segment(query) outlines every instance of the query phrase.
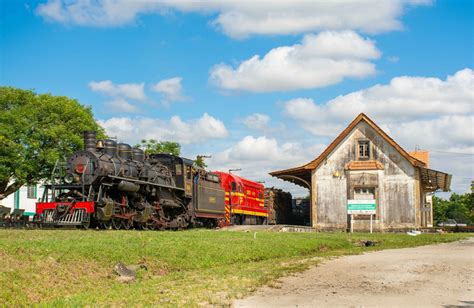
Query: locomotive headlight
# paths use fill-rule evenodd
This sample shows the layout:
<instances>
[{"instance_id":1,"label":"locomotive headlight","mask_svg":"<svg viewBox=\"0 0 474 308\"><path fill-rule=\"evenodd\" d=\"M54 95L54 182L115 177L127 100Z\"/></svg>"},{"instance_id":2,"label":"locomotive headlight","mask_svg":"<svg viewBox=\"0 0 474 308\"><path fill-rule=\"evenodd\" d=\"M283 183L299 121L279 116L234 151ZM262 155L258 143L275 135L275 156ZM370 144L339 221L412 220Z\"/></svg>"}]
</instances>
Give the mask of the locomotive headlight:
<instances>
[{"instance_id":1,"label":"locomotive headlight","mask_svg":"<svg viewBox=\"0 0 474 308\"><path fill-rule=\"evenodd\" d=\"M69 173L65 175L64 179L65 183L69 184L73 183L74 179L74 175L70 173Z\"/></svg>"}]
</instances>

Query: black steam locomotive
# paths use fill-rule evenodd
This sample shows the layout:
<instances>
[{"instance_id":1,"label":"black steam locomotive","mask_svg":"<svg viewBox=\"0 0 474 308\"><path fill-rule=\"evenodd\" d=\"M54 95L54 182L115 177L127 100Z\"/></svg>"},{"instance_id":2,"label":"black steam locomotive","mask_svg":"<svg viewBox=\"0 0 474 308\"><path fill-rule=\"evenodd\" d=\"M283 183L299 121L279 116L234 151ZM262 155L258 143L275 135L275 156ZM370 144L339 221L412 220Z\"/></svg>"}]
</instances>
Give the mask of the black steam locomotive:
<instances>
[{"instance_id":1,"label":"black steam locomotive","mask_svg":"<svg viewBox=\"0 0 474 308\"><path fill-rule=\"evenodd\" d=\"M223 222L225 193L222 187L218 176L195 166L192 160L168 154L153 154L146 156L142 150L123 143L118 144L113 140L96 140L96 132L84 132L84 150L73 153L63 168L57 164L50 184L46 185L42 200L36 204L36 221L42 225L94 227L120 229L128 229L132 228L160 230L165 229L181 229L196 225L216 225Z\"/></svg>"}]
</instances>

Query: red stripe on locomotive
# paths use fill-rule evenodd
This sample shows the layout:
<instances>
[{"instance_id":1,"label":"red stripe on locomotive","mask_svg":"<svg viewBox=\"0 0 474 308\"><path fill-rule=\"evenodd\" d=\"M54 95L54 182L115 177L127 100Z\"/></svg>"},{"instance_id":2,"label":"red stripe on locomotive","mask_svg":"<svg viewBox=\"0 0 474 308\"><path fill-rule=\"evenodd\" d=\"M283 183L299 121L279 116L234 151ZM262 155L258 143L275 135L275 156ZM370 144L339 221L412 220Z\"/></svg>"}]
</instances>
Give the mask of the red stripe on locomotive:
<instances>
[{"instance_id":1,"label":"red stripe on locomotive","mask_svg":"<svg viewBox=\"0 0 474 308\"><path fill-rule=\"evenodd\" d=\"M37 216L42 214L44 210L52 209L56 209L58 205L66 205L68 206L72 204L72 202L37 202L36 205L36 212ZM81 209L85 209L88 214L90 214L94 213L94 202L92 201L77 201L74 205L70 210Z\"/></svg>"}]
</instances>

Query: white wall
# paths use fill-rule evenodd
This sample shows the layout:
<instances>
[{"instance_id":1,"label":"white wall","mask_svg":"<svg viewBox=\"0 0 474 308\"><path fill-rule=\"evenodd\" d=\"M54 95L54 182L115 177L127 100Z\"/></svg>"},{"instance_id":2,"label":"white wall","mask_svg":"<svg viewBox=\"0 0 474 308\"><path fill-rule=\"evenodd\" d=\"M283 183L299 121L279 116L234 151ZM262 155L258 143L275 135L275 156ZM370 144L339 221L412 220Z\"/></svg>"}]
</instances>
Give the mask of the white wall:
<instances>
[{"instance_id":1,"label":"white wall","mask_svg":"<svg viewBox=\"0 0 474 308\"><path fill-rule=\"evenodd\" d=\"M7 196L6 198L0 201L1 205L11 208L12 210L15 208L24 209L26 215L33 216L35 212L36 204L37 200L42 197L44 191L44 187L39 184L35 185L31 185L31 187L36 187L36 189L32 191L37 193L32 195L28 199L28 186L23 186L16 192Z\"/></svg>"}]
</instances>

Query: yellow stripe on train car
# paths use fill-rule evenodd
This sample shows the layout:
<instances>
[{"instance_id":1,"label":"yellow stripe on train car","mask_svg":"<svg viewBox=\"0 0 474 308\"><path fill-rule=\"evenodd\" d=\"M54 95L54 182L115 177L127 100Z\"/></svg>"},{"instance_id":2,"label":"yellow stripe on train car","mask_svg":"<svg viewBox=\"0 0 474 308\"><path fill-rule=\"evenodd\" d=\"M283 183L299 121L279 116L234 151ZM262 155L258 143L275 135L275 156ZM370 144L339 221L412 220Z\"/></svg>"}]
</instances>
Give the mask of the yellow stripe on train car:
<instances>
[{"instance_id":1,"label":"yellow stripe on train car","mask_svg":"<svg viewBox=\"0 0 474 308\"><path fill-rule=\"evenodd\" d=\"M233 209L232 212L236 214L241 214L255 216L262 216L267 217L268 215L267 213L263 213L251 211L242 210L238 209Z\"/></svg>"}]
</instances>

